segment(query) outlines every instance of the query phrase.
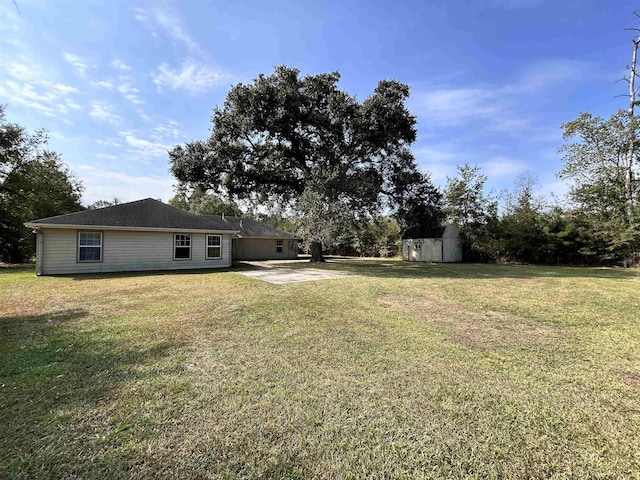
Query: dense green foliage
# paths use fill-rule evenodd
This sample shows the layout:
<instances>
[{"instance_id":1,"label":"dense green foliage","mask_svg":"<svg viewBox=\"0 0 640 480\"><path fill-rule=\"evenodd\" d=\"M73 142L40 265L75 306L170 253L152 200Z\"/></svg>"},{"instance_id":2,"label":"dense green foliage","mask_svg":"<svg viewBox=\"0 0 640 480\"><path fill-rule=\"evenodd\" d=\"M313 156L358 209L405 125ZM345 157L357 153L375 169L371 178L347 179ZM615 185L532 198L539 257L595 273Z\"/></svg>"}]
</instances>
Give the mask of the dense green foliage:
<instances>
[{"instance_id":1,"label":"dense green foliage","mask_svg":"<svg viewBox=\"0 0 640 480\"><path fill-rule=\"evenodd\" d=\"M640 215L636 205L640 187L638 180L639 170L640 130L637 119L625 111L618 111L607 120L584 113L575 120L562 125L565 140L577 140L563 146L560 150L564 155L565 165L559 176L572 180L571 197L582 222L588 224L592 236L584 249L589 256L598 262L634 264L638 262L640 253ZM633 155L629 155L629 144L633 144Z\"/></svg>"},{"instance_id":2,"label":"dense green foliage","mask_svg":"<svg viewBox=\"0 0 640 480\"><path fill-rule=\"evenodd\" d=\"M637 265L639 248L637 223L624 223L625 206L624 197L617 197L619 216L607 215L576 201L571 207L547 204L544 199L535 195L535 181L531 178L520 178L516 183L514 190L503 194L502 207L498 212L498 200L484 191L485 177L478 168L466 165L459 168L458 177L450 178L445 194L445 208L450 222L458 225L463 236L463 258L467 261L511 262L549 264ZM605 204L605 200L601 196L600 201ZM582 191L588 187L584 183Z\"/></svg>"},{"instance_id":3,"label":"dense green foliage","mask_svg":"<svg viewBox=\"0 0 640 480\"><path fill-rule=\"evenodd\" d=\"M243 216L244 214L237 204L231 200L225 199L218 195L206 192L202 189L197 187L190 191L183 186L179 186L176 193L168 202L172 206L200 215L218 215Z\"/></svg>"},{"instance_id":4,"label":"dense green foliage","mask_svg":"<svg viewBox=\"0 0 640 480\"><path fill-rule=\"evenodd\" d=\"M464 239L463 248L463 258L467 261L485 261L494 259L496 255L494 241L498 204L497 199L485 193L486 176L480 173L479 167L467 164L458 167L457 177L447 177L447 185L444 196L445 211L447 222L458 226Z\"/></svg>"},{"instance_id":5,"label":"dense green foliage","mask_svg":"<svg viewBox=\"0 0 640 480\"><path fill-rule=\"evenodd\" d=\"M30 135L21 126L7 122L5 116L4 107L0 106L0 261L14 263L29 261L35 252L35 241L30 229L24 227L23 222L76 211L83 209L80 203L82 185L62 162L58 154L46 150L46 136L41 130Z\"/></svg>"},{"instance_id":6,"label":"dense green foliage","mask_svg":"<svg viewBox=\"0 0 640 480\"><path fill-rule=\"evenodd\" d=\"M115 196L110 200L98 200L87 206L87 209L90 210L108 207L118 205L122 203L122 201L116 197Z\"/></svg>"}]
</instances>

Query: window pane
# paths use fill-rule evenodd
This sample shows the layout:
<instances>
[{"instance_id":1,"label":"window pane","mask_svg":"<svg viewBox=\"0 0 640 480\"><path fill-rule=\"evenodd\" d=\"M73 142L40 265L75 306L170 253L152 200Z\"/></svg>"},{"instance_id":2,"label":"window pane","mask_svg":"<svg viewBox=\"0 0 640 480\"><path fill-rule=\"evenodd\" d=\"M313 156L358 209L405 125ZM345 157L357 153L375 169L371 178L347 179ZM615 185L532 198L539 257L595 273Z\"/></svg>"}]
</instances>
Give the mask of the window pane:
<instances>
[{"instance_id":1,"label":"window pane","mask_svg":"<svg viewBox=\"0 0 640 480\"><path fill-rule=\"evenodd\" d=\"M79 238L79 246L101 246L101 233L95 233L81 232Z\"/></svg>"},{"instance_id":2,"label":"window pane","mask_svg":"<svg viewBox=\"0 0 640 480\"><path fill-rule=\"evenodd\" d=\"M176 248L175 246L175 251L174 255L176 259L189 259L190 257L190 247L177 246Z\"/></svg>"},{"instance_id":3,"label":"window pane","mask_svg":"<svg viewBox=\"0 0 640 480\"><path fill-rule=\"evenodd\" d=\"M177 247L188 247L191 245L190 240L190 235L181 234L177 234L174 236L175 242L174 240L174 245Z\"/></svg>"},{"instance_id":4,"label":"window pane","mask_svg":"<svg viewBox=\"0 0 640 480\"><path fill-rule=\"evenodd\" d=\"M80 247L79 252L79 261L100 261L101 249L100 247Z\"/></svg>"},{"instance_id":5,"label":"window pane","mask_svg":"<svg viewBox=\"0 0 640 480\"><path fill-rule=\"evenodd\" d=\"M221 256L221 247L217 246L210 246L208 247L207 248L207 258L220 258Z\"/></svg>"},{"instance_id":6,"label":"window pane","mask_svg":"<svg viewBox=\"0 0 640 480\"><path fill-rule=\"evenodd\" d=\"M207 245L210 246L220 246L221 244L221 236L217 235L211 235L207 236Z\"/></svg>"}]
</instances>

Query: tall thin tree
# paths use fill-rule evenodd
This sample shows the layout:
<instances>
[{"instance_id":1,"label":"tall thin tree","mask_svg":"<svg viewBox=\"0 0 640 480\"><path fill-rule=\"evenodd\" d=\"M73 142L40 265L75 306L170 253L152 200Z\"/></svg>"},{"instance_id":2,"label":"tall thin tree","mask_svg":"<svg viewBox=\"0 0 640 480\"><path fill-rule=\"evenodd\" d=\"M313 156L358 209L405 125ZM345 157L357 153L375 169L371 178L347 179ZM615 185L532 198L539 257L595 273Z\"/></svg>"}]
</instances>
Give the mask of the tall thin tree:
<instances>
[{"instance_id":1,"label":"tall thin tree","mask_svg":"<svg viewBox=\"0 0 640 480\"><path fill-rule=\"evenodd\" d=\"M634 110L637 103L637 89L635 85L635 81L638 74L636 69L637 53L640 42L640 33L631 41L633 44L632 53L632 59L631 63L628 67L630 73L628 77L623 77L629 86L629 94L628 92L629 102L628 112L629 118L629 135L626 155L625 176L624 180L627 209L627 217L631 220L634 216L635 208L635 204L633 182L633 174L635 147L636 140L635 135L635 121ZM640 28L629 28L629 30L640 32ZM640 15L637 10L634 14L640 18Z\"/></svg>"}]
</instances>

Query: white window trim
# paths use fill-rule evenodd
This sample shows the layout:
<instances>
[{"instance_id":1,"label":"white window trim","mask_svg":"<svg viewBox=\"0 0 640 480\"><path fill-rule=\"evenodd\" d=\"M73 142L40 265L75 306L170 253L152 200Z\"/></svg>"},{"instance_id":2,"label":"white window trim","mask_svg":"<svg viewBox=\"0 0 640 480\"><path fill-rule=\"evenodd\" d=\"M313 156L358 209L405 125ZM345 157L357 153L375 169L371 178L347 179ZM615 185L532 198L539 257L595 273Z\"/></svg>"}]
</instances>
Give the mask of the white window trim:
<instances>
[{"instance_id":1,"label":"white window trim","mask_svg":"<svg viewBox=\"0 0 640 480\"><path fill-rule=\"evenodd\" d=\"M103 261L103 232L89 231L77 231L77 263L99 263ZM100 249L100 258L97 260L80 260L80 254L81 248L96 248L96 247ZM88 234L86 233L95 234L100 234L100 246L92 245L88 245L80 246L80 240L81 234Z\"/></svg>"},{"instance_id":2,"label":"white window trim","mask_svg":"<svg viewBox=\"0 0 640 480\"><path fill-rule=\"evenodd\" d=\"M208 234L210 235L206 235L205 242L205 258L208 260L222 259L222 250L223 249L222 242L222 235L218 235ZM208 256L208 252L210 247L219 247L220 251L220 256L214 257L212 257ZM210 246L208 243L209 237L218 237L220 240L220 245L218 246Z\"/></svg>"},{"instance_id":3,"label":"white window trim","mask_svg":"<svg viewBox=\"0 0 640 480\"><path fill-rule=\"evenodd\" d=\"M276 240L276 253L279 254L284 254L284 241L282 240ZM278 250L280 247L280 251ZM280 244L277 243L280 242Z\"/></svg>"},{"instance_id":4,"label":"white window trim","mask_svg":"<svg viewBox=\"0 0 640 480\"><path fill-rule=\"evenodd\" d=\"M177 233L173 235L173 261L190 261L192 258L192 241L193 237L192 234L181 233ZM189 248L189 258L176 258L176 248ZM178 235L185 236L189 236L189 246L182 246L176 245L176 238Z\"/></svg>"}]
</instances>

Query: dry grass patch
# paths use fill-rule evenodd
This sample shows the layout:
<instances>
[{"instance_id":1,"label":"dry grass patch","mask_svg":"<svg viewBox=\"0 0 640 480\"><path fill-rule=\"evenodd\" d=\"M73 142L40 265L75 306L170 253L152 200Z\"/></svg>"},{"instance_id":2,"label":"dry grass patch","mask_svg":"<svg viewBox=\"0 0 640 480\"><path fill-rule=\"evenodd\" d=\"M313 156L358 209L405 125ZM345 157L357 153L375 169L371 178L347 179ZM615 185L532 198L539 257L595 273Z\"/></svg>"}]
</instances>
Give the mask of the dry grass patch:
<instances>
[{"instance_id":1,"label":"dry grass patch","mask_svg":"<svg viewBox=\"0 0 640 480\"><path fill-rule=\"evenodd\" d=\"M381 304L402 312L420 321L434 326L444 331L446 338L470 348L525 347L540 346L557 343L561 335L561 330L555 326L536 323L522 317L508 313L491 311L479 311L464 304L443 298L431 296L417 298L395 295L393 296L383 296L378 299Z\"/></svg>"}]
</instances>

